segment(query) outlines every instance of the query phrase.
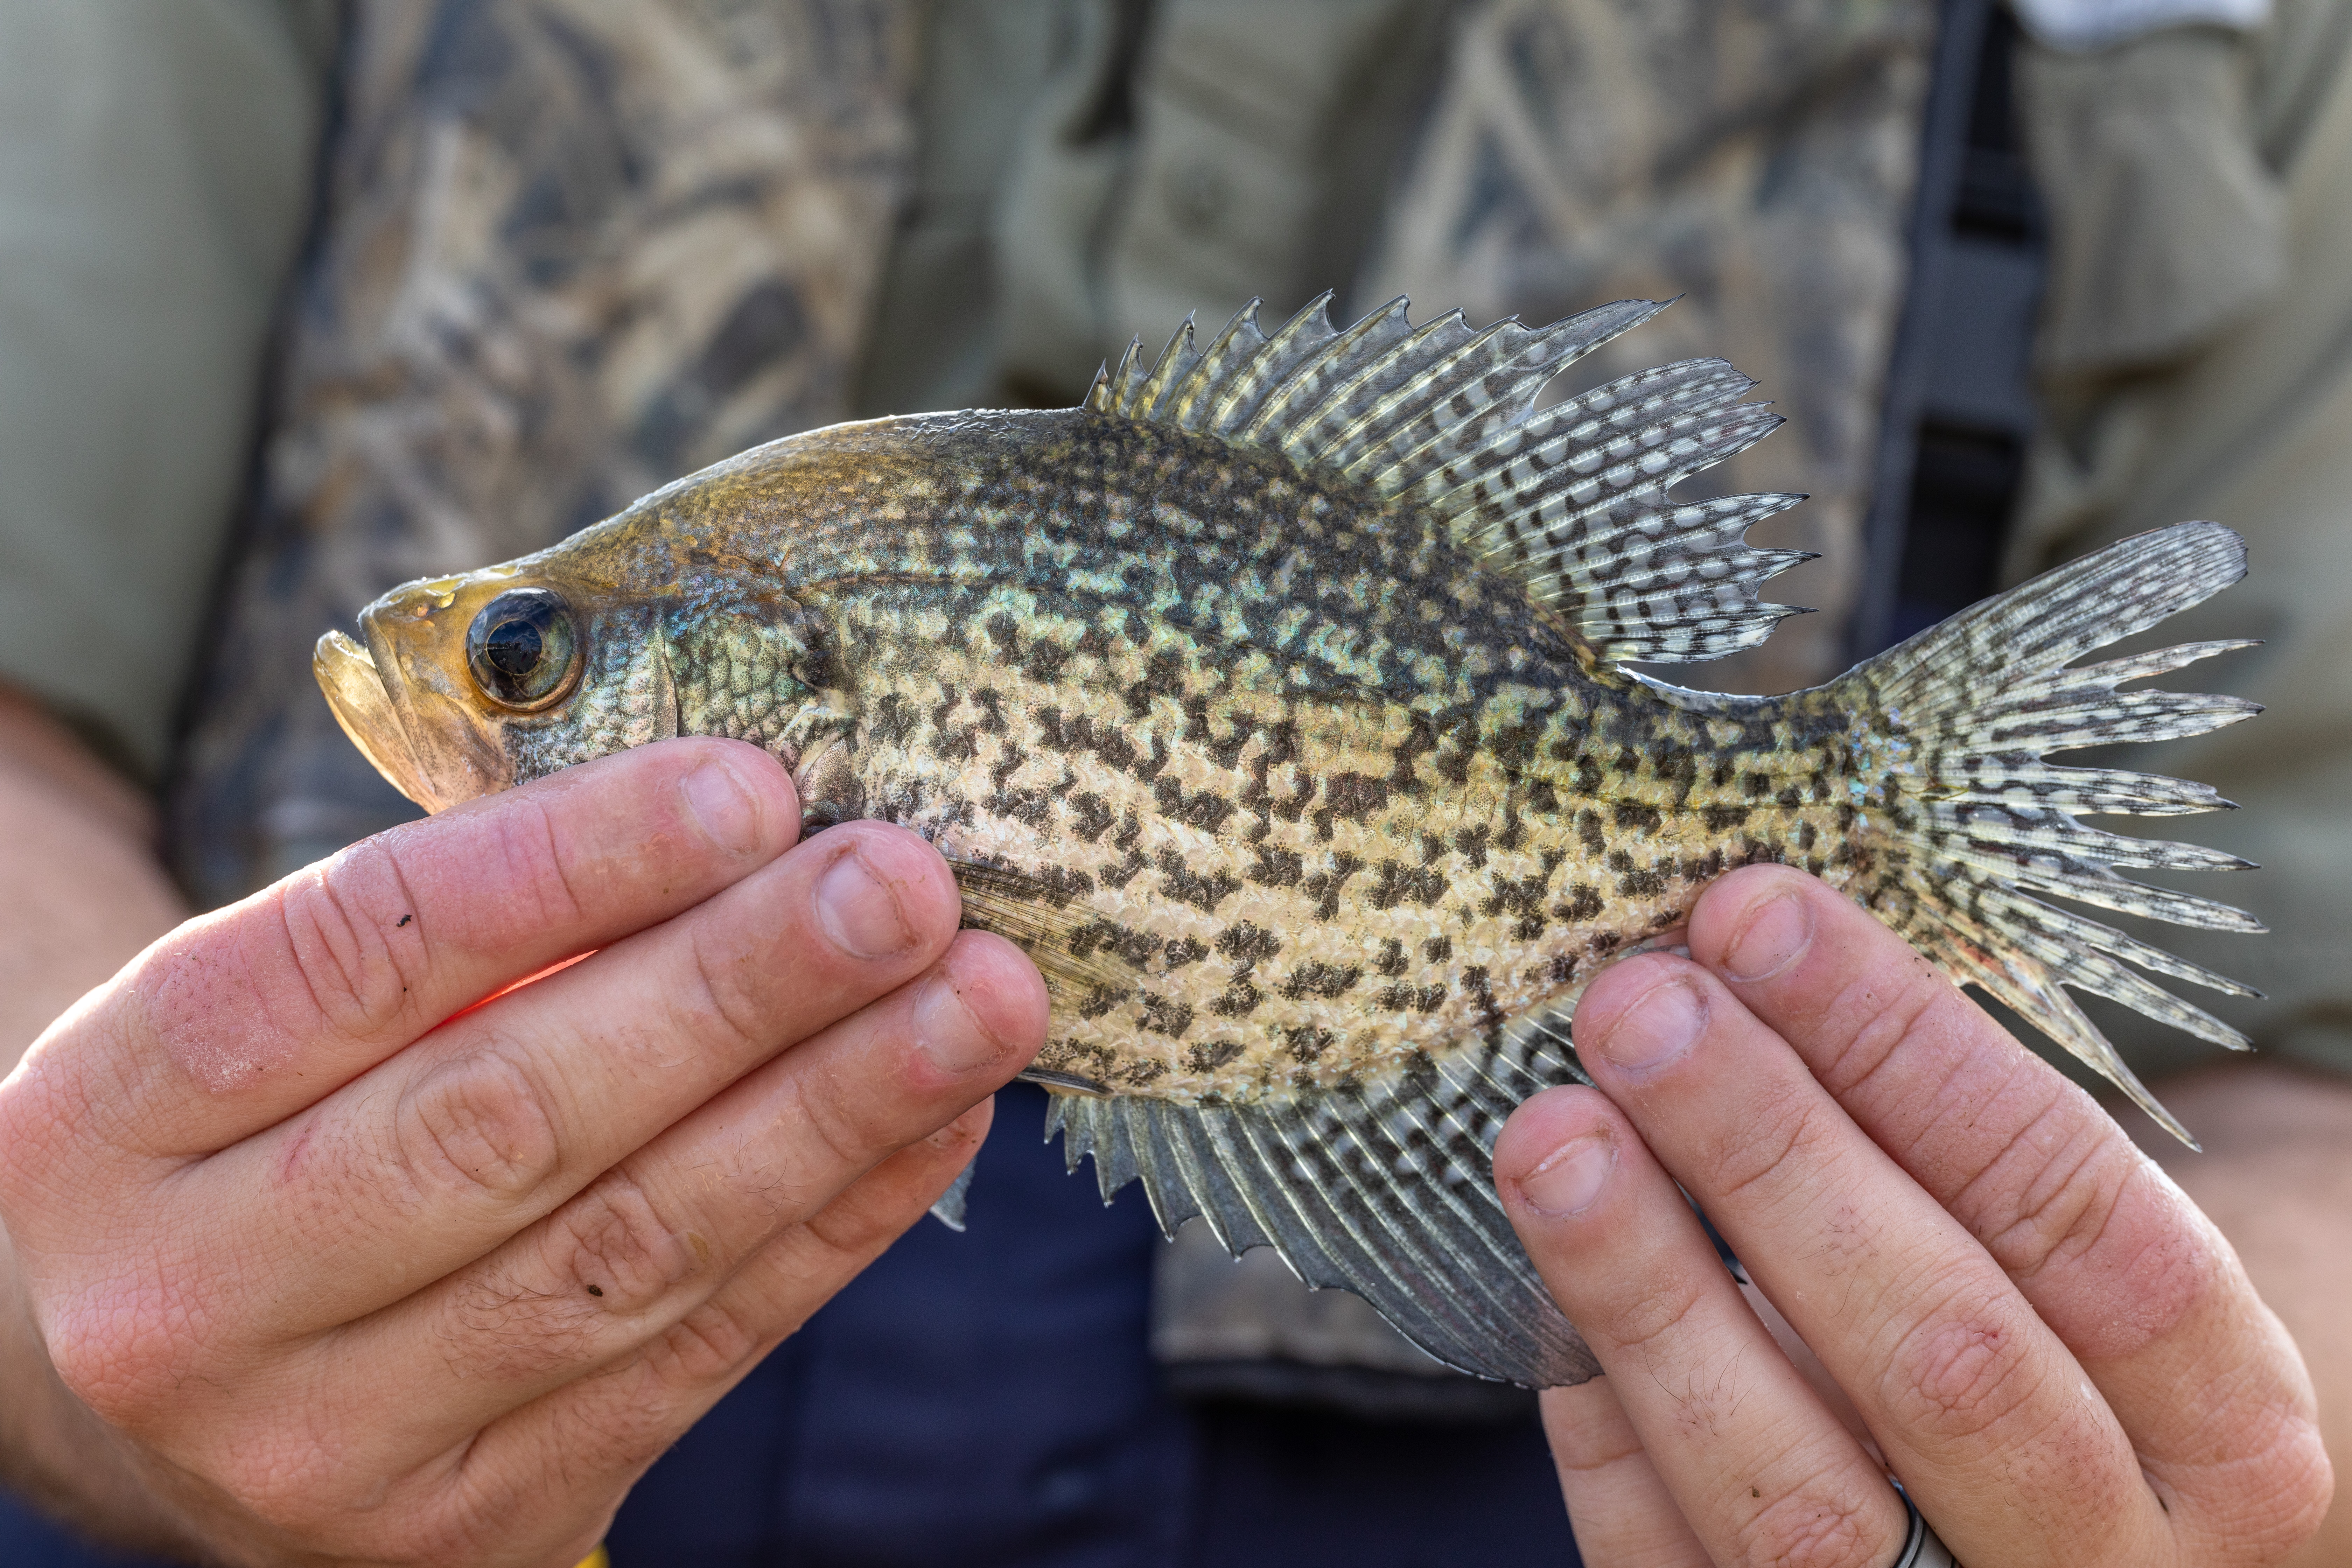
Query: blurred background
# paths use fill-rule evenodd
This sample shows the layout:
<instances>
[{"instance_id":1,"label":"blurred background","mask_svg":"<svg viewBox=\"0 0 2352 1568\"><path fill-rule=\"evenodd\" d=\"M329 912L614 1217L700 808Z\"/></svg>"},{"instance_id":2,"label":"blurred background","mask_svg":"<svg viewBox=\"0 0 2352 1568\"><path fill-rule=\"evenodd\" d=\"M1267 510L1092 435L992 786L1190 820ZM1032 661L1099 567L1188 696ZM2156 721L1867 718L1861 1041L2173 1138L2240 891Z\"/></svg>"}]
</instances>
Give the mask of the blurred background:
<instances>
[{"instance_id":1,"label":"blurred background","mask_svg":"<svg viewBox=\"0 0 2352 1568\"><path fill-rule=\"evenodd\" d=\"M1210 329L1257 296L1269 326L1330 289L1342 321L1407 292L1416 311L1543 321L1629 295L1679 302L1564 376L1557 394L1683 356L1729 358L1790 423L1683 492L1807 491L1756 541L1822 552L1772 588L1812 609L1751 655L1671 674L1681 684L1760 692L1811 684L2032 572L2137 530L2210 515L2249 535L2254 578L2166 634L2271 639L2210 667L2214 684L2273 704L2264 721L2126 763L2208 779L2252 809L2193 832L2274 868L2243 895L2278 935L2163 942L2273 994L2267 1005L2216 1008L2286 1060L2352 1071L2352 548L2339 513L2352 456L2352 278L2336 229L2352 223L2352 3L2343 0L5 0L0 30L0 677L162 805L162 853L197 909L223 902L413 813L339 734L308 672L311 642L393 584L523 554L742 447L842 418L959 405L1066 405L1138 334L1154 349L1189 311ZM970 1237L922 1227L774 1357L647 1479L614 1529L615 1563L919 1563L954 1539L969 1563L1567 1561L1572 1552L1528 1397L1444 1374L1344 1298L1307 1299L1276 1267L1158 1240L1134 1191L1106 1211L1028 1136L1037 1094L1010 1091L980 1169ZM2 1505L0 1562L88 1561L29 1510ZM2113 1008L2100 1013L2146 1077L2200 1060Z\"/></svg>"}]
</instances>

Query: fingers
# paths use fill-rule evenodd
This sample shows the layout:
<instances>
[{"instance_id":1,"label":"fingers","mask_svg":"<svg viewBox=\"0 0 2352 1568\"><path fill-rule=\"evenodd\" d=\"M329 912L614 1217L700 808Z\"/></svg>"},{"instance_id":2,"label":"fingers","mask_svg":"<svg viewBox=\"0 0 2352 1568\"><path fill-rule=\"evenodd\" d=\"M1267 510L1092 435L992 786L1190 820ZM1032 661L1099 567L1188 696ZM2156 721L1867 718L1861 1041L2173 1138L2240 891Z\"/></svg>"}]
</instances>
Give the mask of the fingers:
<instances>
[{"instance_id":1,"label":"fingers","mask_svg":"<svg viewBox=\"0 0 2352 1568\"><path fill-rule=\"evenodd\" d=\"M1740 1256L1752 1275L1853 1399L1886 1458L1963 1560L2023 1564L2091 1562L2134 1542L2151 1551L2167 1531L2126 1436L2103 1404L2081 1397L2082 1370L1982 1248L1847 1118L1791 1051L1697 964L1661 955L1636 959L1598 977L1578 1006L1577 1042L1589 1070Z\"/></svg>"},{"instance_id":2,"label":"fingers","mask_svg":"<svg viewBox=\"0 0 2352 1568\"><path fill-rule=\"evenodd\" d=\"M1029 960L1002 937L965 931L929 974L811 1038L729 1089L609 1171L545 1220L479 1262L340 1336L313 1404L349 1407L358 1428L364 1412L397 1412L396 1390L447 1381L406 1460L446 1444L448 1425L480 1426L664 1335L697 1312L750 1258L824 1210L869 1170L961 1115L1011 1078L1044 1041L1048 1003ZM373 1421L394 1466L404 1436L396 1413Z\"/></svg>"},{"instance_id":3,"label":"fingers","mask_svg":"<svg viewBox=\"0 0 2352 1568\"><path fill-rule=\"evenodd\" d=\"M1567 1455L1615 1461L1561 1472L1581 1550L1591 1562L1676 1561L1684 1547L1650 1510L1658 1483L1673 1497L1692 1533L1717 1563L1892 1561L1907 1518L1881 1471L1807 1386L1747 1304L1687 1205L1621 1111L1591 1089L1552 1089L1523 1105L1506 1126L1494 1153L1499 1192L1545 1281L1599 1358L1651 1468L1577 1445Z\"/></svg>"},{"instance_id":4,"label":"fingers","mask_svg":"<svg viewBox=\"0 0 2352 1568\"><path fill-rule=\"evenodd\" d=\"M1612 1381L1604 1375L1577 1386L1546 1389L1539 1396L1541 1416L1582 1561L1610 1568L1711 1568L1714 1561L1689 1525L1643 1447L1642 1437L1616 1397Z\"/></svg>"},{"instance_id":5,"label":"fingers","mask_svg":"<svg viewBox=\"0 0 2352 1568\"><path fill-rule=\"evenodd\" d=\"M927 972L954 936L960 906L952 876L935 850L911 832L877 823L853 823L827 831L668 923L607 946L587 961L467 1014L302 1115L185 1173L166 1189L165 1202L191 1216L189 1270L217 1280L211 1308L264 1335L292 1336L354 1319L493 1250L763 1061ZM888 1074L842 1090L912 1098L908 1112L928 1114L940 1085L917 1086L897 1062ZM238 1237L212 1236L196 1215L248 1215ZM1021 960L1021 995L1038 984ZM961 1106L944 1108L920 1132Z\"/></svg>"},{"instance_id":6,"label":"fingers","mask_svg":"<svg viewBox=\"0 0 2352 1568\"><path fill-rule=\"evenodd\" d=\"M231 1492L306 1560L429 1563L573 1563L588 1553L625 1486L786 1335L919 1217L976 1151L989 1122L985 1100L953 1123L882 1163L806 1222L786 1230L701 1304L637 1349L488 1427L446 1434L436 1452L396 1466L331 1445L235 1441L211 1444L187 1459L191 1470ZM414 1388L375 1406L356 1444L376 1445L375 1420L396 1421L426 1397ZM306 1408L303 1431L330 1431ZM285 1402L275 1391L254 1391L257 1398Z\"/></svg>"},{"instance_id":7,"label":"fingers","mask_svg":"<svg viewBox=\"0 0 2352 1568\"><path fill-rule=\"evenodd\" d=\"M799 815L788 776L772 757L740 742L687 739L618 754L370 838L234 906L186 923L156 943L72 1030L73 1048L45 1052L0 1103L0 1144L58 1167L86 1165L92 1145L167 1159L206 1154L278 1121L396 1051L438 1022L504 984L685 910L781 854L796 838Z\"/></svg>"},{"instance_id":8,"label":"fingers","mask_svg":"<svg viewBox=\"0 0 2352 1568\"><path fill-rule=\"evenodd\" d=\"M451 1518L467 1521L545 1517L552 1533L578 1510L578 1498L615 1496L768 1353L922 1215L976 1152L989 1128L990 1103L983 1100L961 1119L876 1167L809 1220L784 1232L751 1259L712 1296L658 1336L596 1376L581 1379L497 1422L432 1471Z\"/></svg>"},{"instance_id":9,"label":"fingers","mask_svg":"<svg viewBox=\"0 0 2352 1568\"><path fill-rule=\"evenodd\" d=\"M2151 1480L2201 1527L2243 1542L2300 1528L2324 1463L2300 1358L2250 1286L2227 1243L2088 1097L2000 1029L1928 963L1863 910L1814 879L1780 867L1751 867L1725 878L1703 896L1690 921L1690 948L1754 1016L1788 1041L1854 1122L1974 1236L2079 1359L2129 1434Z\"/></svg>"}]
</instances>

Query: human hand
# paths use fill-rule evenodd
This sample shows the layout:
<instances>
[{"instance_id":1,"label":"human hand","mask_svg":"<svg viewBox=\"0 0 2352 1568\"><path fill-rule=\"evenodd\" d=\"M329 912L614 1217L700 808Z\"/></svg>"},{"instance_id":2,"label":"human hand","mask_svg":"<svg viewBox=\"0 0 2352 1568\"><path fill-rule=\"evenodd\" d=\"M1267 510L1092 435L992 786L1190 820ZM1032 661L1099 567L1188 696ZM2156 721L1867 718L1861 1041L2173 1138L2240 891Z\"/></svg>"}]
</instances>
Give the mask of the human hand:
<instances>
[{"instance_id":1,"label":"human hand","mask_svg":"<svg viewBox=\"0 0 2352 1568\"><path fill-rule=\"evenodd\" d=\"M1522 1105L1499 1138L1494 1161L1504 1203L1539 1269L1607 1374L1543 1396L1545 1420L1580 1546L1591 1568L1766 1563L1885 1568L1897 1561L1907 1521L1890 1468L1965 1568L2184 1568L2276 1563L2319 1526L2332 1489L2301 1359L2217 1230L2084 1093L2011 1039L1902 941L1823 883L1780 867L1752 867L1727 876L1704 894L1689 923L1690 959L1645 954L1599 975L1578 1004L1575 1039L1599 1089L1555 1089ZM1762 1289L1744 1291L1718 1259L1676 1183L1717 1226Z\"/></svg>"},{"instance_id":2,"label":"human hand","mask_svg":"<svg viewBox=\"0 0 2352 1568\"><path fill-rule=\"evenodd\" d=\"M776 1343L926 1210L978 1146L992 1092L1043 1041L1047 1001L1027 959L998 937L957 930L960 900L946 864L915 835L877 823L844 824L795 848L800 811L783 770L750 746L702 739L623 753L376 837L236 906L180 926L54 1025L0 1090L0 1201L29 1310L60 1377L198 1547L235 1562L572 1563L588 1552L636 1475ZM500 990L591 949L593 957L515 990Z\"/></svg>"}]
</instances>

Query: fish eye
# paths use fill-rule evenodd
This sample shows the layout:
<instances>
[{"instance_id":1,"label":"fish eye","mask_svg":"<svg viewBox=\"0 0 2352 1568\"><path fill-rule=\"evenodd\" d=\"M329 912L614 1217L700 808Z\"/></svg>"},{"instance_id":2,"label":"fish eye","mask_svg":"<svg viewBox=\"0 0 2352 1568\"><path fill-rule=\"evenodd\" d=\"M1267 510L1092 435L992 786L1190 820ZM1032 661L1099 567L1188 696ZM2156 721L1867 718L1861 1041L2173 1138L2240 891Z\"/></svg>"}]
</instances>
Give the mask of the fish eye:
<instances>
[{"instance_id":1,"label":"fish eye","mask_svg":"<svg viewBox=\"0 0 2352 1568\"><path fill-rule=\"evenodd\" d=\"M548 707L570 692L581 663L572 614L561 595L541 587L510 590L496 597L478 615L467 631L467 654L473 677L485 693L502 706L526 712Z\"/></svg>"}]
</instances>

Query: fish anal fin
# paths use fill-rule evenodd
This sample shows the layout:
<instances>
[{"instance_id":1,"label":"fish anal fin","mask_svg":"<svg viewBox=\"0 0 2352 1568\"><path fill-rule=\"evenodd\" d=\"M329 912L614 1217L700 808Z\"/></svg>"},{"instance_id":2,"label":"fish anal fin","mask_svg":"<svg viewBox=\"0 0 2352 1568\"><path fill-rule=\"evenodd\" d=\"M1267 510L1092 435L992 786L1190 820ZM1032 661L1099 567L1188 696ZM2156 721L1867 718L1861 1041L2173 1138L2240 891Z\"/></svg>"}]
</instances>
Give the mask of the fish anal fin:
<instances>
[{"instance_id":1,"label":"fish anal fin","mask_svg":"<svg viewBox=\"0 0 2352 1568\"><path fill-rule=\"evenodd\" d=\"M1057 1095L1049 1125L1061 1128L1069 1159L1092 1156L1106 1195L1140 1175L1163 1229L1171 1235L1185 1218L1202 1215L1232 1251L1266 1244L1309 1286L1344 1288L1362 1297L1409 1340L1443 1363L1475 1375L1539 1387L1583 1382L1599 1371L1590 1351L1559 1310L1520 1246L1492 1185L1491 1147L1513 1105L1541 1088L1581 1079L1568 1041L1566 1004L1548 1005L1507 1025L1496 1038L1364 1086L1255 1100L1192 1104L1136 1097L1092 1100Z\"/></svg>"},{"instance_id":2,"label":"fish anal fin","mask_svg":"<svg viewBox=\"0 0 2352 1568\"><path fill-rule=\"evenodd\" d=\"M929 1214L950 1230L960 1233L966 1229L968 1199L975 1162L966 1164L929 1209Z\"/></svg>"}]
</instances>

